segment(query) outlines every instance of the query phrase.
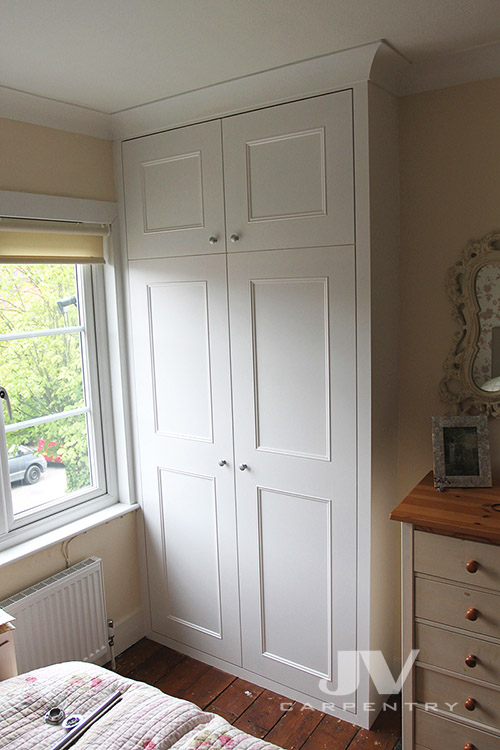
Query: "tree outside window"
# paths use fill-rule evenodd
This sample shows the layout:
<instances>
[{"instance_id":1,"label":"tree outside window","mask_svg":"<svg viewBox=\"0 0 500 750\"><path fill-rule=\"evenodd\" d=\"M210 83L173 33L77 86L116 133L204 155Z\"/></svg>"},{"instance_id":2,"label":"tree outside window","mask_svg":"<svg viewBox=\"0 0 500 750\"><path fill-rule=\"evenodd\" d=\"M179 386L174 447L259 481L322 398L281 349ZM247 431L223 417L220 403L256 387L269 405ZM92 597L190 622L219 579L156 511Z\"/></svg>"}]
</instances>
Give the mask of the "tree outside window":
<instances>
[{"instance_id":1,"label":"tree outside window","mask_svg":"<svg viewBox=\"0 0 500 750\"><path fill-rule=\"evenodd\" d=\"M10 455L20 446L28 447L36 455L44 455L49 467L56 464L64 467L66 479L65 494L78 491L92 484L92 471L89 459L88 398L85 375L85 326L81 306L81 293L77 268L73 265L5 265L0 266L0 382L8 391L13 409L12 421L6 419L7 447ZM13 423L17 426L15 430L8 430Z\"/></svg>"}]
</instances>

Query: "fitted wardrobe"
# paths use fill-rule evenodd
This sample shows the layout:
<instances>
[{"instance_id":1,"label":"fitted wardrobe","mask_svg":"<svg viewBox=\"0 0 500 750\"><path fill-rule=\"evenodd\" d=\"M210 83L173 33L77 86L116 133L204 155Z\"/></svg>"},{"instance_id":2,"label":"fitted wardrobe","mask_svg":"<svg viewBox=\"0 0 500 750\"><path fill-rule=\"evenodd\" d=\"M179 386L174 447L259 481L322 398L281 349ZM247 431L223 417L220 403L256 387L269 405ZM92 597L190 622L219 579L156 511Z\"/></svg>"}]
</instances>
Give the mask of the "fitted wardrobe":
<instances>
[{"instance_id":1,"label":"fitted wardrobe","mask_svg":"<svg viewBox=\"0 0 500 750\"><path fill-rule=\"evenodd\" d=\"M349 691L335 696L339 651L382 649L391 668L397 651L397 614L393 611L398 582L397 539L387 517L394 500L395 462L397 267L397 171L394 97L381 87L366 81L306 96L304 91L281 103L252 99L234 113L171 126L121 140L121 161L128 272L131 374L134 390L138 483L144 521L144 584L151 638L240 676L364 726L371 724L383 697L372 694L367 674L351 675Z\"/></svg>"}]
</instances>

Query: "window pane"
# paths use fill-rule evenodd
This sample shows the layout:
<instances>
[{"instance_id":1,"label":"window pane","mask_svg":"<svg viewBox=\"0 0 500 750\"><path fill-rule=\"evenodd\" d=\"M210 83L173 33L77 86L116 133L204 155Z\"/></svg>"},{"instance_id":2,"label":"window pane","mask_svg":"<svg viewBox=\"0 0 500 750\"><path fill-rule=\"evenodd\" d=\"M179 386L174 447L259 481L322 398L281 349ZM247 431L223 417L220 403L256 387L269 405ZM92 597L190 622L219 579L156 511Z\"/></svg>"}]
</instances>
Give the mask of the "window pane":
<instances>
[{"instance_id":1,"label":"window pane","mask_svg":"<svg viewBox=\"0 0 500 750\"><path fill-rule=\"evenodd\" d=\"M80 333L62 333L57 335L4 341L0 341L0 382L8 391L12 407L12 420L5 414L6 424L28 420L79 408L85 406L82 378L82 365Z\"/></svg>"},{"instance_id":2,"label":"window pane","mask_svg":"<svg viewBox=\"0 0 500 750\"><path fill-rule=\"evenodd\" d=\"M86 415L58 420L7 434L8 461L14 516L36 510L44 506L69 499L83 490L89 490L93 485L92 469Z\"/></svg>"},{"instance_id":3,"label":"window pane","mask_svg":"<svg viewBox=\"0 0 500 750\"><path fill-rule=\"evenodd\" d=\"M1 264L0 269L0 334L78 326L79 320L77 305L77 290L75 265L19 265Z\"/></svg>"}]
</instances>

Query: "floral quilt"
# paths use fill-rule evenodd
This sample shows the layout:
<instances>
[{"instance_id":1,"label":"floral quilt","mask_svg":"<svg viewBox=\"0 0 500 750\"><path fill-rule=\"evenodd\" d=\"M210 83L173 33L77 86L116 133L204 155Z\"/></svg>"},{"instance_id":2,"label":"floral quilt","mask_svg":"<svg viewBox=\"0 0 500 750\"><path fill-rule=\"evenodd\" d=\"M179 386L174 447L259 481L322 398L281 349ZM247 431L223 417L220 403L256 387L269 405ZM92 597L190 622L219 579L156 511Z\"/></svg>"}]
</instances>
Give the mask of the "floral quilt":
<instances>
[{"instance_id":1,"label":"floral quilt","mask_svg":"<svg viewBox=\"0 0 500 750\"><path fill-rule=\"evenodd\" d=\"M72 747L77 750L223 750L277 750L276 746L250 736L232 726L219 716L203 711L193 704L167 695L151 686L125 678L95 665L78 662L68 662L47 667L0 682L0 749L5 750L49 750L67 731L61 727L45 723L45 714L53 707L61 707L67 716L73 714L86 715L94 710L115 691L121 689L123 698L89 728Z\"/></svg>"}]
</instances>

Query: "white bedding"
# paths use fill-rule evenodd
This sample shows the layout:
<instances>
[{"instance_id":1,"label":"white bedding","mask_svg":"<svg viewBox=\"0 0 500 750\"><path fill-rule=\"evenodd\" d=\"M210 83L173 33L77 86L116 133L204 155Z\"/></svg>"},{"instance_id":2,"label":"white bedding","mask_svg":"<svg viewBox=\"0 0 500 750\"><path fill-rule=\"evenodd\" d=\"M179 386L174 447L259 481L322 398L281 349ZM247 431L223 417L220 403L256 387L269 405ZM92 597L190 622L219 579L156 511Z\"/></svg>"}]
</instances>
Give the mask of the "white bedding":
<instances>
[{"instance_id":1,"label":"white bedding","mask_svg":"<svg viewBox=\"0 0 500 750\"><path fill-rule=\"evenodd\" d=\"M47 667L0 682L0 748L7 750L48 750L67 732L60 727L47 724L44 719L46 712L56 706L63 708L66 714L86 714L92 711L117 689L124 689L123 699L96 722L72 747L79 750L178 750L276 750L276 746L250 736L233 727L217 715L203 711L193 704L167 695L154 687L122 677L112 672L94 665L80 662L69 662Z\"/></svg>"}]
</instances>

